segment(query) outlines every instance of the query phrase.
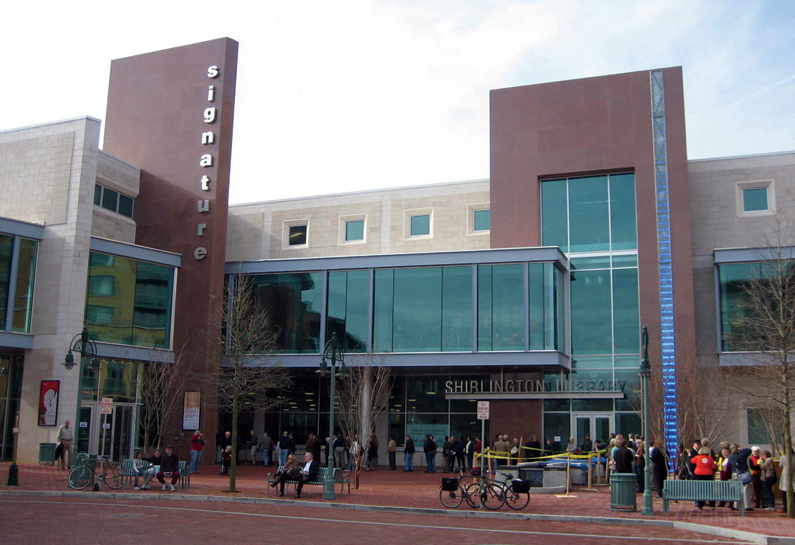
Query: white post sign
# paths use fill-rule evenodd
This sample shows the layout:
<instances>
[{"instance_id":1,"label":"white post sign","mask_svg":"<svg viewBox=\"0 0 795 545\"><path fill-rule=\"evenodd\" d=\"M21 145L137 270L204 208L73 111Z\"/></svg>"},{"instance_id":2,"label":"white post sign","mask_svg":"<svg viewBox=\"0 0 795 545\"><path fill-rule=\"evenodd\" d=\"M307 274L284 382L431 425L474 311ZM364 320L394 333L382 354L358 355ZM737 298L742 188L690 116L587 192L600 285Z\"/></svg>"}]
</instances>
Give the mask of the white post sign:
<instances>
[{"instance_id":1,"label":"white post sign","mask_svg":"<svg viewBox=\"0 0 795 545\"><path fill-rule=\"evenodd\" d=\"M485 445L485 421L489 420L490 412L490 401L478 401L477 408L477 419L481 421L481 440L483 445ZM481 479L485 474L485 457L481 455ZM483 448L480 454L485 454L485 448Z\"/></svg>"},{"instance_id":2,"label":"white post sign","mask_svg":"<svg viewBox=\"0 0 795 545\"><path fill-rule=\"evenodd\" d=\"M101 403L101 414L105 415L106 414L112 414L113 410L113 398L103 397Z\"/></svg>"},{"instance_id":3,"label":"white post sign","mask_svg":"<svg viewBox=\"0 0 795 545\"><path fill-rule=\"evenodd\" d=\"M490 401L478 401L477 410L477 420L489 420L490 406Z\"/></svg>"}]
</instances>

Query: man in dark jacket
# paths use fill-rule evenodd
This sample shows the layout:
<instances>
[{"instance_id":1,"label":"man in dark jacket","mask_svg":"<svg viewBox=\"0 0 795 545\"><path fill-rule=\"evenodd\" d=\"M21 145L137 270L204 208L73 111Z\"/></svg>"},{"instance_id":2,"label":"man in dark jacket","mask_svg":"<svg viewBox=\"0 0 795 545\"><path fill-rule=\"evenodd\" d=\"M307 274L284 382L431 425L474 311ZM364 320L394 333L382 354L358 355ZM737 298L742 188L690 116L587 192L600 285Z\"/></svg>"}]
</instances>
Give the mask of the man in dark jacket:
<instances>
[{"instance_id":1,"label":"man in dark jacket","mask_svg":"<svg viewBox=\"0 0 795 545\"><path fill-rule=\"evenodd\" d=\"M406 440L404 448L404 464L405 468L404 471L410 472L414 470L413 461L413 457L415 450L415 446L413 441L410 436L411 435L406 435Z\"/></svg>"},{"instance_id":2,"label":"man in dark jacket","mask_svg":"<svg viewBox=\"0 0 795 545\"><path fill-rule=\"evenodd\" d=\"M435 459L438 446L434 439L434 435L428 434L426 440L424 444L424 451L426 458L427 466L426 473L435 473Z\"/></svg>"},{"instance_id":3,"label":"man in dark jacket","mask_svg":"<svg viewBox=\"0 0 795 545\"><path fill-rule=\"evenodd\" d=\"M634 459L634 454L628 447L628 441L624 438L619 446L614 456L615 468L616 473L633 473L632 466Z\"/></svg>"},{"instance_id":4,"label":"man in dark jacket","mask_svg":"<svg viewBox=\"0 0 795 545\"><path fill-rule=\"evenodd\" d=\"M667 478L668 472L668 468L666 458L661 448L656 446L656 442L653 439L650 443L650 459L653 479L658 492L658 496L662 498L663 494L662 494L664 482Z\"/></svg>"},{"instance_id":5,"label":"man in dark jacket","mask_svg":"<svg viewBox=\"0 0 795 545\"><path fill-rule=\"evenodd\" d=\"M177 483L180 477L179 468L179 456L173 451L173 447L169 445L170 446L166 446L166 453L162 457L160 469L156 476L162 486L162 490L165 491L168 489L173 492L175 489L174 485ZM166 486L165 478L171 477L171 483Z\"/></svg>"},{"instance_id":6,"label":"man in dark jacket","mask_svg":"<svg viewBox=\"0 0 795 545\"><path fill-rule=\"evenodd\" d=\"M305 464L298 474L296 480L298 481L295 498L300 498L301 491L305 482L316 480L318 475L320 466L311 453L307 452L304 456Z\"/></svg>"}]
</instances>

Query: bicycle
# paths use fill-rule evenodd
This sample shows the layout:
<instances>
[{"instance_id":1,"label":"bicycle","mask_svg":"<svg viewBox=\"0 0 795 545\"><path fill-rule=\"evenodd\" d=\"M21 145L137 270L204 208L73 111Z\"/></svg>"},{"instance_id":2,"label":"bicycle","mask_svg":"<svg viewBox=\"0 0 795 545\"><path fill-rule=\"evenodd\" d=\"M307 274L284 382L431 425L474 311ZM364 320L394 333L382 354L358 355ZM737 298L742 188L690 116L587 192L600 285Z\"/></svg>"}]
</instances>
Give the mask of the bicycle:
<instances>
[{"instance_id":1,"label":"bicycle","mask_svg":"<svg viewBox=\"0 0 795 545\"><path fill-rule=\"evenodd\" d=\"M522 510L529 504L530 498L530 482L519 479L513 479L513 475L506 473L501 473L502 477L506 479L505 481L494 481L498 484L502 484L505 496L505 503L510 508L516 510ZM512 479L509 485L507 479Z\"/></svg>"},{"instance_id":2,"label":"bicycle","mask_svg":"<svg viewBox=\"0 0 795 545\"><path fill-rule=\"evenodd\" d=\"M473 508L480 508L484 507L490 510L498 510L504 505L507 495L503 486L499 483L488 477L488 470L479 483L474 483L469 486L467 490L468 502Z\"/></svg>"},{"instance_id":3,"label":"bicycle","mask_svg":"<svg viewBox=\"0 0 795 545\"><path fill-rule=\"evenodd\" d=\"M127 476L122 470L121 465L117 462L111 462L108 456L103 456L101 460L99 472L95 470L88 456L83 456L82 462L80 462L70 471L69 478L69 486L74 489L79 490L84 489L95 482L96 479L98 485L102 483L115 490L120 489L126 485L127 480Z\"/></svg>"},{"instance_id":4,"label":"bicycle","mask_svg":"<svg viewBox=\"0 0 795 545\"><path fill-rule=\"evenodd\" d=\"M472 500L467 491L468 490L463 473L463 469L459 469L459 478L442 478L442 484L440 488L440 501L445 507L452 508L457 508L465 499L471 507L477 507L472 504Z\"/></svg>"}]
</instances>

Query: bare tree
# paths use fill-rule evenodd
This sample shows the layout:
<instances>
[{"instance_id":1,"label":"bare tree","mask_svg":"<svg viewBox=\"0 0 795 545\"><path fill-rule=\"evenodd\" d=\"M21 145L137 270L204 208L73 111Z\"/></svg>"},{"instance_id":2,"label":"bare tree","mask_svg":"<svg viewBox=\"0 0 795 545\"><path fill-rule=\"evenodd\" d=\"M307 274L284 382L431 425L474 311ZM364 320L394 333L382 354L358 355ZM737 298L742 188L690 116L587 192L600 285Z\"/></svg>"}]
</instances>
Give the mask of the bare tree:
<instances>
[{"instance_id":1,"label":"bare tree","mask_svg":"<svg viewBox=\"0 0 795 545\"><path fill-rule=\"evenodd\" d=\"M791 453L793 442L793 412L795 404L795 254L792 248L776 243L759 250L760 261L749 265L749 279L741 283L742 313L735 329L727 338L736 348L748 351L746 365L729 368L726 373L732 390L741 393L750 405L763 410L770 430L771 443L787 454L786 463L790 479L793 474L793 457ZM787 516L795 519L795 497L791 483L787 494ZM776 229L777 241L782 241L781 230Z\"/></svg>"},{"instance_id":2,"label":"bare tree","mask_svg":"<svg viewBox=\"0 0 795 545\"><path fill-rule=\"evenodd\" d=\"M359 477L363 468L365 450L368 439L374 431L376 417L385 408L391 387L391 371L385 364L387 355L383 354L369 353L351 357L348 363L348 377L337 381L336 400L339 409L338 421L343 434L347 437L360 437L360 447L354 458L354 488L359 489Z\"/></svg>"},{"instance_id":3,"label":"bare tree","mask_svg":"<svg viewBox=\"0 0 795 545\"><path fill-rule=\"evenodd\" d=\"M185 369L182 350L175 350L175 361L171 363L160 361L151 353L149 361L143 363L140 371L139 380L140 401L142 406L141 415L141 425L143 429L143 452L149 456L153 447L162 449L162 444L166 434L168 419L180 400L175 393Z\"/></svg>"},{"instance_id":4,"label":"bare tree","mask_svg":"<svg viewBox=\"0 0 795 545\"><path fill-rule=\"evenodd\" d=\"M232 454L229 491L236 492L236 479L238 419L240 413L271 409L281 403L276 393L288 389L292 384L292 377L289 371L273 359L277 348L277 336L269 312L257 305L254 279L250 277L238 276L230 279L226 292L226 303L223 310L222 331L223 357L217 379L219 408L232 415Z\"/></svg>"}]
</instances>

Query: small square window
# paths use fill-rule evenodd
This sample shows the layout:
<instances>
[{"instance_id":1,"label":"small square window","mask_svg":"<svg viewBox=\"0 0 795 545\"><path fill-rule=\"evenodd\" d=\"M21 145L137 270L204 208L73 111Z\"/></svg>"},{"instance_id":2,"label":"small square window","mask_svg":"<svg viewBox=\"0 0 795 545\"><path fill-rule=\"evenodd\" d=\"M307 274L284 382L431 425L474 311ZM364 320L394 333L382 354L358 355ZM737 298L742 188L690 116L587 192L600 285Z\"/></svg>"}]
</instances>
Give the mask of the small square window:
<instances>
[{"instance_id":1,"label":"small square window","mask_svg":"<svg viewBox=\"0 0 795 545\"><path fill-rule=\"evenodd\" d=\"M768 211L768 193L767 188L749 188L742 190L743 202L743 212L764 211Z\"/></svg>"},{"instance_id":2,"label":"small square window","mask_svg":"<svg viewBox=\"0 0 795 545\"><path fill-rule=\"evenodd\" d=\"M119 194L115 191L107 188L104 188L102 199L102 207L115 212L117 211L118 199Z\"/></svg>"},{"instance_id":3,"label":"small square window","mask_svg":"<svg viewBox=\"0 0 795 545\"><path fill-rule=\"evenodd\" d=\"M359 241L364 239L364 220L356 220L354 221L347 221L345 225L345 241Z\"/></svg>"},{"instance_id":4,"label":"small square window","mask_svg":"<svg viewBox=\"0 0 795 545\"><path fill-rule=\"evenodd\" d=\"M132 198L122 194L119 194L118 213L127 217L132 218L133 216L133 205L134 201Z\"/></svg>"},{"instance_id":5,"label":"small square window","mask_svg":"<svg viewBox=\"0 0 795 545\"><path fill-rule=\"evenodd\" d=\"M490 209L485 209L483 210L474 210L474 220L473 231L477 232L480 231L490 231Z\"/></svg>"},{"instance_id":6,"label":"small square window","mask_svg":"<svg viewBox=\"0 0 795 545\"><path fill-rule=\"evenodd\" d=\"M306 245L307 243L307 225L298 225L289 227L289 246Z\"/></svg>"},{"instance_id":7,"label":"small square window","mask_svg":"<svg viewBox=\"0 0 795 545\"><path fill-rule=\"evenodd\" d=\"M410 236L425 236L430 235L430 215L417 215L411 217Z\"/></svg>"}]
</instances>

